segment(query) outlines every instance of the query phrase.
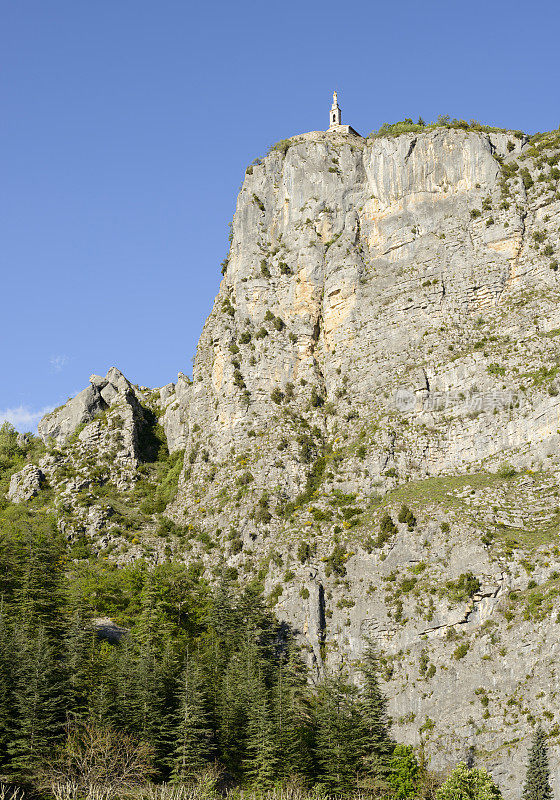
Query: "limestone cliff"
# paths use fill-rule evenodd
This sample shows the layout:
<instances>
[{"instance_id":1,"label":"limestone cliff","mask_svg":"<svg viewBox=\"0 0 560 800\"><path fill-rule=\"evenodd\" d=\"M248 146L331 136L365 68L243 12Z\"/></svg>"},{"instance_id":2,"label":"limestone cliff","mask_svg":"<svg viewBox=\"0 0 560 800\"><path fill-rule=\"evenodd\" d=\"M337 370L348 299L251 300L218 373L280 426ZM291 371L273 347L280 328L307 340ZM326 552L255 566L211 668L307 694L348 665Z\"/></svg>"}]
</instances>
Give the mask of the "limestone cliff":
<instances>
[{"instance_id":1,"label":"limestone cliff","mask_svg":"<svg viewBox=\"0 0 560 800\"><path fill-rule=\"evenodd\" d=\"M372 138L316 132L287 140L247 170L237 203L223 281L199 342L192 376L154 391L132 386L115 369L41 423L40 432L53 446L34 474L14 478L14 500L49 481L69 536L89 534L98 549L122 560L134 557L201 559L211 571L225 558L231 580L262 579L274 609L299 631L315 675L358 656L368 635L381 647L396 737L418 744L418 735L436 767L470 755L490 767L504 788L515 797L533 720L542 718L550 729L555 781L560 781L560 720L556 708L556 652L560 648L559 451L560 436L558 262L560 214L560 139L556 133L531 141L519 134L437 128L421 133ZM173 458L160 468L155 443L164 433Z\"/></svg>"}]
</instances>

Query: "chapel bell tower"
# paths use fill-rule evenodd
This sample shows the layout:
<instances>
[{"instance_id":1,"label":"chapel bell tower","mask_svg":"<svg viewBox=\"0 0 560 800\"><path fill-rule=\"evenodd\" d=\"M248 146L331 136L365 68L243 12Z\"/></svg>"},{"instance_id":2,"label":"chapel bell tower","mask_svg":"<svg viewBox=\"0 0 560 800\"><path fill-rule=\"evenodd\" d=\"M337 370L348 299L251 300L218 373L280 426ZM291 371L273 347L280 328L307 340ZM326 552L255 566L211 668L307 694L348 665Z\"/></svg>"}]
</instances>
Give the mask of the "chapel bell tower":
<instances>
[{"instance_id":1,"label":"chapel bell tower","mask_svg":"<svg viewBox=\"0 0 560 800\"><path fill-rule=\"evenodd\" d=\"M333 102L331 107L330 116L330 120L329 129L341 125L341 110L338 104L337 97L337 93L338 92L334 91L333 96Z\"/></svg>"}]
</instances>

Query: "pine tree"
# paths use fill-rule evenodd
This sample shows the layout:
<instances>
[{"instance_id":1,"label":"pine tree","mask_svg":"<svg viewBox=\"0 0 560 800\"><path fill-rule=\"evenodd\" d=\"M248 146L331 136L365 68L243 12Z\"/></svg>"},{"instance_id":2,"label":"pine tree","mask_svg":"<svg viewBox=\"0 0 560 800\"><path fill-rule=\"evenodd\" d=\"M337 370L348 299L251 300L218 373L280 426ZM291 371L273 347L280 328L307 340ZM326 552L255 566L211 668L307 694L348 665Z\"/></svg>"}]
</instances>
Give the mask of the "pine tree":
<instances>
[{"instance_id":1,"label":"pine tree","mask_svg":"<svg viewBox=\"0 0 560 800\"><path fill-rule=\"evenodd\" d=\"M524 800L552 800L553 794L549 780L550 771L549 767L545 733L540 725L534 734L531 749L530 749L525 782L522 796Z\"/></svg>"},{"instance_id":2,"label":"pine tree","mask_svg":"<svg viewBox=\"0 0 560 800\"><path fill-rule=\"evenodd\" d=\"M412 746L399 744L395 748L391 757L390 764L390 769L388 777L388 782L393 791L394 800L403 800L414 797L418 794L418 784L421 772L420 767L413 750Z\"/></svg>"},{"instance_id":3,"label":"pine tree","mask_svg":"<svg viewBox=\"0 0 560 800\"><path fill-rule=\"evenodd\" d=\"M362 759L362 770L370 789L375 785L382 787L386 786L389 773L389 764L394 745L389 736L388 730L389 724L387 713L387 701L380 689L378 680L379 666L378 655L373 644L369 643L362 660L361 671L363 679L363 687L361 693L361 710L365 733L364 749Z\"/></svg>"},{"instance_id":4,"label":"pine tree","mask_svg":"<svg viewBox=\"0 0 560 800\"><path fill-rule=\"evenodd\" d=\"M310 712L310 695L305 665L293 640L288 639L286 660L283 654L279 660L272 699L274 723L278 747L278 770L280 778L287 779L295 776L305 780L311 777L312 771Z\"/></svg>"},{"instance_id":5,"label":"pine tree","mask_svg":"<svg viewBox=\"0 0 560 800\"><path fill-rule=\"evenodd\" d=\"M316 758L319 778L325 789L330 793L340 795L350 792L356 785L356 780L361 768L361 758L365 744L365 732L357 689L342 676L326 679L317 693L315 700L315 716L316 738L315 742Z\"/></svg>"},{"instance_id":6,"label":"pine tree","mask_svg":"<svg viewBox=\"0 0 560 800\"><path fill-rule=\"evenodd\" d=\"M14 701L15 713L13 730L8 747L10 758L10 768L14 773L28 777L44 757L58 737L63 734L64 714L64 688L60 672L60 668L44 628L40 626L31 631L18 631L15 637Z\"/></svg>"},{"instance_id":7,"label":"pine tree","mask_svg":"<svg viewBox=\"0 0 560 800\"><path fill-rule=\"evenodd\" d=\"M15 569L17 576L11 603L13 654L11 701L14 709L10 738L7 748L9 756L9 769L14 773L28 777L63 733L67 707L67 686L64 653L65 626L64 619L64 559L61 539L51 519L22 514L14 519L12 544L17 545Z\"/></svg>"},{"instance_id":8,"label":"pine tree","mask_svg":"<svg viewBox=\"0 0 560 800\"><path fill-rule=\"evenodd\" d=\"M179 670L178 663L172 642L172 629L163 609L156 578L153 573L148 573L142 597L142 608L135 638L137 655L135 673L137 678L136 691L136 707L138 715L138 731L144 741L148 742L155 752L155 761L163 776L171 766L176 690Z\"/></svg>"},{"instance_id":9,"label":"pine tree","mask_svg":"<svg viewBox=\"0 0 560 800\"><path fill-rule=\"evenodd\" d=\"M114 685L114 701L112 705L111 722L114 727L132 732L139 733L141 716L139 706L140 701L139 696L137 669L138 658L136 641L130 636L125 636L116 648L104 649L105 665L103 686L101 690L102 698L102 704L108 687Z\"/></svg>"},{"instance_id":10,"label":"pine tree","mask_svg":"<svg viewBox=\"0 0 560 800\"><path fill-rule=\"evenodd\" d=\"M8 745L10 741L15 713L13 700L14 680L14 651L13 632L4 606L0 603L0 766L4 767L8 757Z\"/></svg>"},{"instance_id":11,"label":"pine tree","mask_svg":"<svg viewBox=\"0 0 560 800\"><path fill-rule=\"evenodd\" d=\"M65 663L68 676L67 697L67 713L71 714L74 719L86 720L90 714L90 693L93 687L99 686L101 661L98 655L99 651L93 627L85 615L79 611L74 611L65 638Z\"/></svg>"},{"instance_id":12,"label":"pine tree","mask_svg":"<svg viewBox=\"0 0 560 800\"><path fill-rule=\"evenodd\" d=\"M224 672L221 685L217 708L218 725L217 730L221 760L233 775L240 776L243 760L245 756L247 718L247 667L245 661L239 653L233 653Z\"/></svg>"},{"instance_id":13,"label":"pine tree","mask_svg":"<svg viewBox=\"0 0 560 800\"><path fill-rule=\"evenodd\" d=\"M213 732L209 723L201 674L199 668L188 655L182 678L179 707L179 719L175 732L175 754L172 777L174 781L184 781L192 778L210 762L213 752Z\"/></svg>"},{"instance_id":14,"label":"pine tree","mask_svg":"<svg viewBox=\"0 0 560 800\"><path fill-rule=\"evenodd\" d=\"M261 674L257 673L250 682L247 733L247 754L244 764L244 773L253 787L260 789L265 789L271 786L277 776L278 764L278 746L271 714L267 690Z\"/></svg>"}]
</instances>

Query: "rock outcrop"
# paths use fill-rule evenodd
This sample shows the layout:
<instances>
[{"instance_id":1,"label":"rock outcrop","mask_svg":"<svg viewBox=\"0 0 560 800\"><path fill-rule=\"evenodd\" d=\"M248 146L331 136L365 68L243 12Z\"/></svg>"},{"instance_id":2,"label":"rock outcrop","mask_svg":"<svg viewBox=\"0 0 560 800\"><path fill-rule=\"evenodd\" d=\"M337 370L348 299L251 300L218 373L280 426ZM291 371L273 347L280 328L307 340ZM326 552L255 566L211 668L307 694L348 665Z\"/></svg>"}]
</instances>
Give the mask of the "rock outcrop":
<instances>
[{"instance_id":1,"label":"rock outcrop","mask_svg":"<svg viewBox=\"0 0 560 800\"><path fill-rule=\"evenodd\" d=\"M45 482L45 477L41 469L31 464L24 467L21 471L12 475L7 495L8 499L15 503L21 503L30 500L38 494Z\"/></svg>"},{"instance_id":2,"label":"rock outcrop","mask_svg":"<svg viewBox=\"0 0 560 800\"><path fill-rule=\"evenodd\" d=\"M112 367L104 378L93 374L89 380L90 385L64 405L56 409L47 415L39 422L38 431L44 443L51 439L59 445L80 426L88 423L120 399L126 401L135 395L131 385L118 369Z\"/></svg>"}]
</instances>

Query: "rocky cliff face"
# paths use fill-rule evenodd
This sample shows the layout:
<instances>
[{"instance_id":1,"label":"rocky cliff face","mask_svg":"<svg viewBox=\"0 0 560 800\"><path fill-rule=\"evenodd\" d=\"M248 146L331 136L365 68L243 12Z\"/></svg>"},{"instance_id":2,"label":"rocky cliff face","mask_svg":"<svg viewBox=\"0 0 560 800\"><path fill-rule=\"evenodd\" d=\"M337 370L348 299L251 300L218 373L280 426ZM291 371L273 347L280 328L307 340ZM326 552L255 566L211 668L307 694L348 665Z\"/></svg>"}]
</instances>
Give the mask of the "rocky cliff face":
<instances>
[{"instance_id":1,"label":"rocky cliff face","mask_svg":"<svg viewBox=\"0 0 560 800\"><path fill-rule=\"evenodd\" d=\"M371 139L316 132L289 140L248 169L237 203L224 279L199 343L192 377L153 391L131 386L117 370L90 381L90 388L41 423L41 436L53 445L34 473L13 478L14 500L50 482L68 536L88 535L98 549L122 560L134 557L200 559L211 571L225 559L231 581L262 580L274 609L298 630L315 675L358 657L367 635L382 649L396 737L424 746L437 768L466 756L484 762L515 797L532 724L539 718L550 728L555 780L560 781L556 654L560 645L559 505L558 270L560 195L558 191L560 140L554 133L533 143L516 134L437 129L423 133ZM162 430L173 458L163 463L156 449Z\"/></svg>"}]
</instances>

